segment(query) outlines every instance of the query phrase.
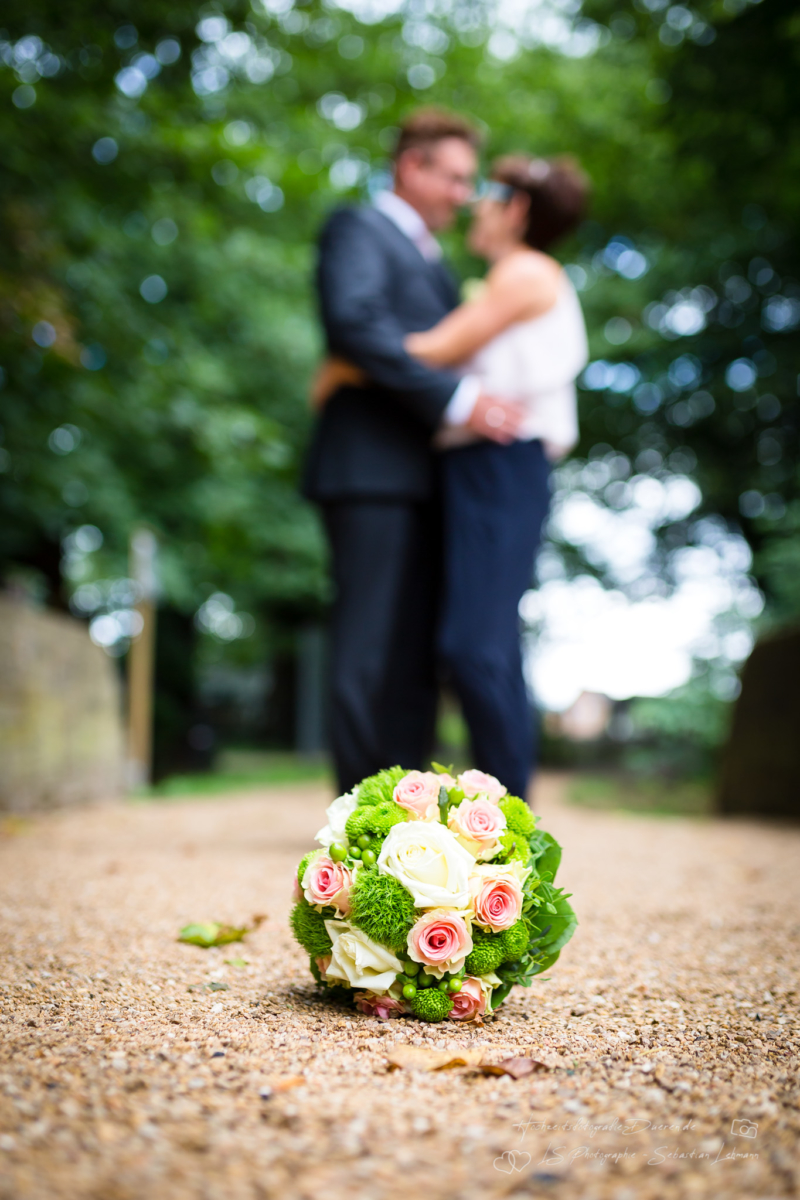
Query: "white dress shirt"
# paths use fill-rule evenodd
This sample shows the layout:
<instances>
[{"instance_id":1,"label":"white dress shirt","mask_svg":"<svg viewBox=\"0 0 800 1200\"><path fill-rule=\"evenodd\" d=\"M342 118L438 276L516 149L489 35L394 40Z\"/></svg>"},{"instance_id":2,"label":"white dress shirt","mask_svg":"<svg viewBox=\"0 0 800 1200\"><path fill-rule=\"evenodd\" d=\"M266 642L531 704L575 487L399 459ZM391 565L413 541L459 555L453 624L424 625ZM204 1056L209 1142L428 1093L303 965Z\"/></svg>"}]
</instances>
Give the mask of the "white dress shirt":
<instances>
[{"instance_id":1,"label":"white dress shirt","mask_svg":"<svg viewBox=\"0 0 800 1200\"><path fill-rule=\"evenodd\" d=\"M396 225L399 230L415 245L423 257L430 262L440 261L442 254L441 247L431 233L419 212L410 204L395 193L386 190L378 193L374 200L374 206ZM463 425L469 419L481 389L480 379L474 375L467 375L460 382L445 408L442 418L443 425Z\"/></svg>"}]
</instances>

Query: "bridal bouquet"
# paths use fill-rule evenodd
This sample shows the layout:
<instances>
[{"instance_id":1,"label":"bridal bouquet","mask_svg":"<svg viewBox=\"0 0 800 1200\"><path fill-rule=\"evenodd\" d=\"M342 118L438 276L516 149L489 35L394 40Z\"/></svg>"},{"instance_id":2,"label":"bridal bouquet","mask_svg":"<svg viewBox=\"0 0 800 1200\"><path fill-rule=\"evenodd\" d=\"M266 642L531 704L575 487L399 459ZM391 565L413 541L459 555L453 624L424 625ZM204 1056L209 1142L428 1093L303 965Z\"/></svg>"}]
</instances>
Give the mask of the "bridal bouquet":
<instances>
[{"instance_id":1,"label":"bridal bouquet","mask_svg":"<svg viewBox=\"0 0 800 1200\"><path fill-rule=\"evenodd\" d=\"M328 823L315 837L322 847L307 854L298 865L291 924L294 935L310 957L310 970L317 983L353 1000L359 1010L383 1019L408 1013L426 1021L473 1020L498 1007L515 984L525 986L554 963L578 923L565 893L553 885L562 850L552 836L536 828L536 820L523 800L509 795L496 778L473 769L454 777L436 763L436 771L420 772L395 767L363 780L351 793L337 798L327 810Z\"/></svg>"}]
</instances>

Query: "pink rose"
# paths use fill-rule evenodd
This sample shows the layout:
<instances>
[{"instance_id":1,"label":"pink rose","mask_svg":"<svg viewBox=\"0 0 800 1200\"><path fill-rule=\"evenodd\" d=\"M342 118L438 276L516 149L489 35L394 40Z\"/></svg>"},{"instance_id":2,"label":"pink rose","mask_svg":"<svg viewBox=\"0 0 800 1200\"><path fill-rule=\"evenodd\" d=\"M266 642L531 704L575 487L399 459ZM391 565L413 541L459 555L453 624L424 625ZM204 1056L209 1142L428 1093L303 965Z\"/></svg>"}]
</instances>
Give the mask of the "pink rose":
<instances>
[{"instance_id":1,"label":"pink rose","mask_svg":"<svg viewBox=\"0 0 800 1200\"><path fill-rule=\"evenodd\" d=\"M396 786L393 793L394 801L412 814L412 819L425 821L438 820L439 811L438 806L440 784L440 777L432 772L422 772L412 769Z\"/></svg>"},{"instance_id":2,"label":"pink rose","mask_svg":"<svg viewBox=\"0 0 800 1200\"><path fill-rule=\"evenodd\" d=\"M470 877L470 888L472 895L472 905L477 923L495 933L508 929L520 918L523 904L523 894L521 882L515 872L498 867L493 873L477 873ZM489 868L481 868L482 872L487 872Z\"/></svg>"},{"instance_id":3,"label":"pink rose","mask_svg":"<svg viewBox=\"0 0 800 1200\"><path fill-rule=\"evenodd\" d=\"M320 973L320 975L324 977L332 960L332 955L316 956L315 963Z\"/></svg>"},{"instance_id":4,"label":"pink rose","mask_svg":"<svg viewBox=\"0 0 800 1200\"><path fill-rule=\"evenodd\" d=\"M323 854L310 862L303 876L302 886L305 897L309 904L316 907L334 906L341 914L346 915L350 912L349 893L352 882L352 875L349 869L341 863L336 863L327 855Z\"/></svg>"},{"instance_id":5,"label":"pink rose","mask_svg":"<svg viewBox=\"0 0 800 1200\"><path fill-rule=\"evenodd\" d=\"M454 1004L448 1015L450 1019L462 1021L471 1021L484 1014L486 1007L486 998L479 980L473 977L468 977L463 981L461 990L451 995Z\"/></svg>"},{"instance_id":6,"label":"pink rose","mask_svg":"<svg viewBox=\"0 0 800 1200\"><path fill-rule=\"evenodd\" d=\"M501 784L497 778L476 769L472 769L461 773L458 777L458 782L467 797L472 797L480 794L488 797L496 805L502 797L507 794L507 788Z\"/></svg>"},{"instance_id":7,"label":"pink rose","mask_svg":"<svg viewBox=\"0 0 800 1200\"><path fill-rule=\"evenodd\" d=\"M459 970L473 947L471 935L463 917L451 909L439 908L428 911L418 919L408 935L408 952L412 960L442 972Z\"/></svg>"},{"instance_id":8,"label":"pink rose","mask_svg":"<svg viewBox=\"0 0 800 1200\"><path fill-rule=\"evenodd\" d=\"M406 1007L401 1001L394 999L388 995L376 995L370 992L355 992L354 997L356 1007L362 1012L370 1016L376 1017L380 1020L388 1020L394 1017L398 1017L406 1011Z\"/></svg>"},{"instance_id":9,"label":"pink rose","mask_svg":"<svg viewBox=\"0 0 800 1200\"><path fill-rule=\"evenodd\" d=\"M451 808L448 815L448 826L461 844L477 859L490 859L495 855L500 847L500 837L506 827L506 818L498 805L480 794L475 800L466 799L456 808Z\"/></svg>"}]
</instances>

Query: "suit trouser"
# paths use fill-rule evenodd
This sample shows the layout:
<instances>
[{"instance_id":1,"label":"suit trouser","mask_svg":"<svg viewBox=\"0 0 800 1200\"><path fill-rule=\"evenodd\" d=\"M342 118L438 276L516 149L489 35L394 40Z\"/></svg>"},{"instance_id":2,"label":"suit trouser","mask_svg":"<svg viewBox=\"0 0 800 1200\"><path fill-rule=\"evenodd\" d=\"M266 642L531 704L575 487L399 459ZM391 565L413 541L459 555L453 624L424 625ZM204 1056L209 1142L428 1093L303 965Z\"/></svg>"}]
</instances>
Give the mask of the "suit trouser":
<instances>
[{"instance_id":1,"label":"suit trouser","mask_svg":"<svg viewBox=\"0 0 800 1200\"><path fill-rule=\"evenodd\" d=\"M436 504L396 500L347 500L323 505L323 514L332 553L332 570L336 592L332 615L332 694L331 739L340 790L348 791L365 776L395 764L422 769L432 749L437 694L434 649L439 566L438 539L439 521Z\"/></svg>"},{"instance_id":2,"label":"suit trouser","mask_svg":"<svg viewBox=\"0 0 800 1200\"><path fill-rule=\"evenodd\" d=\"M550 500L549 467L539 440L503 446L485 442L445 452L441 462L445 575L438 640L439 653L461 704L470 732L476 767L496 776L512 794L524 796L535 757L535 722L522 675L518 605L523 594L532 584L534 562Z\"/></svg>"}]
</instances>

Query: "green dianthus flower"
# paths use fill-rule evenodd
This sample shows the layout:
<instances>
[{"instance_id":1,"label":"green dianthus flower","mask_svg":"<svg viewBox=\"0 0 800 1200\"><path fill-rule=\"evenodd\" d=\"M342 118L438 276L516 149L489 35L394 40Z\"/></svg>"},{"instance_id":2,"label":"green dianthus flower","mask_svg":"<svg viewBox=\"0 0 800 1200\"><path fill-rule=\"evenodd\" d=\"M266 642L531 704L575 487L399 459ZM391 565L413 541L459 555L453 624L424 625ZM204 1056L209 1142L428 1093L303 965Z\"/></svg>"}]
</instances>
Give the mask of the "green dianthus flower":
<instances>
[{"instance_id":1,"label":"green dianthus flower","mask_svg":"<svg viewBox=\"0 0 800 1200\"><path fill-rule=\"evenodd\" d=\"M302 887L302 881L306 870L311 861L322 854L322 849L317 849L309 852L302 858L298 866L297 875L298 884Z\"/></svg>"},{"instance_id":2,"label":"green dianthus flower","mask_svg":"<svg viewBox=\"0 0 800 1200\"><path fill-rule=\"evenodd\" d=\"M357 872L353 886L350 892L350 920L375 941L397 952L405 951L407 944L407 936L418 915L411 894L394 877L379 875L376 870L361 870Z\"/></svg>"},{"instance_id":3,"label":"green dianthus flower","mask_svg":"<svg viewBox=\"0 0 800 1200\"><path fill-rule=\"evenodd\" d=\"M473 949L466 959L465 964L466 973L471 976L480 976L495 971L504 959L504 947L501 935L496 935L484 931L474 925L472 931Z\"/></svg>"},{"instance_id":4,"label":"green dianthus flower","mask_svg":"<svg viewBox=\"0 0 800 1200\"><path fill-rule=\"evenodd\" d=\"M448 993L442 992L438 988L432 987L417 992L411 1003L415 1015L424 1020L431 1022L438 1022L446 1018L453 1005L453 997Z\"/></svg>"},{"instance_id":5,"label":"green dianthus flower","mask_svg":"<svg viewBox=\"0 0 800 1200\"><path fill-rule=\"evenodd\" d=\"M507 829L526 838L531 836L535 830L536 826L535 818L526 803L520 798L507 795L500 800L499 807L506 817Z\"/></svg>"},{"instance_id":6,"label":"green dianthus flower","mask_svg":"<svg viewBox=\"0 0 800 1200\"><path fill-rule=\"evenodd\" d=\"M524 953L527 947L530 935L527 924L523 920L519 920L499 936L503 951L503 962L512 962L518 960Z\"/></svg>"},{"instance_id":7,"label":"green dianthus flower","mask_svg":"<svg viewBox=\"0 0 800 1200\"><path fill-rule=\"evenodd\" d=\"M385 800L375 805L356 809L346 821L346 833L350 843L356 842L361 835L380 840L384 839L394 825L408 820L408 812L392 800Z\"/></svg>"},{"instance_id":8,"label":"green dianthus flower","mask_svg":"<svg viewBox=\"0 0 800 1200\"><path fill-rule=\"evenodd\" d=\"M358 807L376 805L384 801L392 801L394 790L397 784L409 771L399 766L394 766L367 778L358 785Z\"/></svg>"},{"instance_id":9,"label":"green dianthus flower","mask_svg":"<svg viewBox=\"0 0 800 1200\"><path fill-rule=\"evenodd\" d=\"M290 923L295 938L312 958L327 955L333 946L324 924L326 917L315 909L304 900L295 905L290 915ZM332 915L332 909L327 912Z\"/></svg>"},{"instance_id":10,"label":"green dianthus flower","mask_svg":"<svg viewBox=\"0 0 800 1200\"><path fill-rule=\"evenodd\" d=\"M500 836L501 850L497 856L497 860L503 863L518 860L524 865L531 861L532 855L527 839L519 833L508 829Z\"/></svg>"}]
</instances>

